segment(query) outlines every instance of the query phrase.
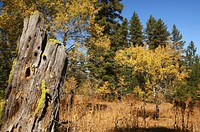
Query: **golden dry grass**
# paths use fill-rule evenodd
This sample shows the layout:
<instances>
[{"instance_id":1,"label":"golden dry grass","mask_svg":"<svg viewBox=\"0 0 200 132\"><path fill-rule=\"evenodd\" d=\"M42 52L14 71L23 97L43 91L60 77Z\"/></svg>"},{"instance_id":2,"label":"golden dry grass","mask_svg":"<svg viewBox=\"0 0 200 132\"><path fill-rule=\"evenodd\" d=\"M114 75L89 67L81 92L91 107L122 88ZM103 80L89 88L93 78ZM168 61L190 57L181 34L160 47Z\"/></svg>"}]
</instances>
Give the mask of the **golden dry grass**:
<instances>
[{"instance_id":1,"label":"golden dry grass","mask_svg":"<svg viewBox=\"0 0 200 132\"><path fill-rule=\"evenodd\" d=\"M172 104L168 103L163 103L159 105L160 111L160 116L158 119L154 119L155 109L155 104L147 103L145 107L146 117L144 120L144 103L140 101L133 99L126 98L121 101L111 102L101 101L96 99L92 99L88 100L84 103L76 104L71 108L67 107L67 103L64 101L61 102L61 107L59 119L60 119L59 128L60 131L89 132L89 131L94 132L101 132L108 131L112 132L119 131L136 131L140 132L147 131L178 131L182 130L182 116L180 108L177 113L177 126L175 130L175 109ZM190 116L189 121L187 118L187 109L185 113L184 124L185 130L191 131L196 132L200 131L200 111L198 108L194 108L194 109Z\"/></svg>"}]
</instances>

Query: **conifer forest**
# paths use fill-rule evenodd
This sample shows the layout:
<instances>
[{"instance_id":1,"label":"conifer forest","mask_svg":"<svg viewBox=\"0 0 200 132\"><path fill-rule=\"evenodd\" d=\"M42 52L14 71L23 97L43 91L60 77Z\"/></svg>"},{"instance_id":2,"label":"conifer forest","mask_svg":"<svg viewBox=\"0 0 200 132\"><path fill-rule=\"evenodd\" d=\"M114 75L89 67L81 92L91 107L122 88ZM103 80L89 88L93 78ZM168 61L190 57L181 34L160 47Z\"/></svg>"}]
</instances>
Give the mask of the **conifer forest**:
<instances>
[{"instance_id":1,"label":"conifer forest","mask_svg":"<svg viewBox=\"0 0 200 132\"><path fill-rule=\"evenodd\" d=\"M108 131L109 132L200 132L200 57L197 51L196 44L192 41L188 43L183 39L183 35L175 23L170 30L167 24L160 18L153 17L153 14L148 17L144 26L141 21L140 17L136 11L132 12L132 18L125 18L122 14L124 7L122 0L0 0L0 131L5 132L100 132Z\"/></svg>"}]
</instances>

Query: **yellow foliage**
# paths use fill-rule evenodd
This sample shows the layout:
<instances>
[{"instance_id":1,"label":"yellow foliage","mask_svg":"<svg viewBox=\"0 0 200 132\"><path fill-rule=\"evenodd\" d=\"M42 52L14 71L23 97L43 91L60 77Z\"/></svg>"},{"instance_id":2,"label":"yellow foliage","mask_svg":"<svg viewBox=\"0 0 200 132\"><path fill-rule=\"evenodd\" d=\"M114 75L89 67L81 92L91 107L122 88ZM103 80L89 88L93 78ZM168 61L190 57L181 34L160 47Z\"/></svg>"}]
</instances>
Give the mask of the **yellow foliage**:
<instances>
[{"instance_id":1,"label":"yellow foliage","mask_svg":"<svg viewBox=\"0 0 200 132\"><path fill-rule=\"evenodd\" d=\"M54 39L50 39L47 41L53 42L55 46L56 44L61 45L62 43L62 42L58 40Z\"/></svg>"},{"instance_id":2,"label":"yellow foliage","mask_svg":"<svg viewBox=\"0 0 200 132\"><path fill-rule=\"evenodd\" d=\"M142 89L138 86L136 86L133 91L134 95L135 94L140 98L142 98L144 95L145 94L143 90L142 92Z\"/></svg>"},{"instance_id":3,"label":"yellow foliage","mask_svg":"<svg viewBox=\"0 0 200 132\"><path fill-rule=\"evenodd\" d=\"M4 106L6 102L3 98L1 101L0 99L0 124L1 122L1 118L3 113L4 107Z\"/></svg>"},{"instance_id":4,"label":"yellow foliage","mask_svg":"<svg viewBox=\"0 0 200 132\"><path fill-rule=\"evenodd\" d=\"M6 3L2 8L2 11L0 17L0 28L5 29L9 35L9 39L15 42L21 33L23 26L23 19L30 16L32 14L40 13L45 18L46 26L48 33L49 34L54 37L58 37L61 42L55 40L51 40L56 44L61 44L62 41L64 45L65 44L75 42L75 46L74 51L70 52L68 57L70 61L75 61L79 59L79 54L82 53L77 51L80 50L80 46L77 47L76 44L82 45L86 42L81 40L87 40L87 44L95 45L104 49L107 50L110 48L110 37L103 35L104 27L99 25L100 24L95 23L95 16L101 8L94 5L99 1L97 0L72 0L68 1L64 0L27 0L4 0L1 2ZM92 37L90 36L86 33L94 33L98 36ZM12 41L10 45L13 45ZM86 38L89 37L89 39ZM78 42L81 41L81 43Z\"/></svg>"},{"instance_id":5,"label":"yellow foliage","mask_svg":"<svg viewBox=\"0 0 200 132\"><path fill-rule=\"evenodd\" d=\"M109 82L107 81L102 85L104 86L99 87L99 89L97 91L98 94L108 94L112 92L108 89L109 85Z\"/></svg>"},{"instance_id":6,"label":"yellow foliage","mask_svg":"<svg viewBox=\"0 0 200 132\"><path fill-rule=\"evenodd\" d=\"M75 77L71 77L67 79L64 84L64 89L66 93L70 93L69 92L77 87L77 82Z\"/></svg>"},{"instance_id":7,"label":"yellow foliage","mask_svg":"<svg viewBox=\"0 0 200 132\"><path fill-rule=\"evenodd\" d=\"M110 49L110 46L111 42L109 37L105 35L103 36L98 36L97 38L93 37L92 37L88 39L88 43L93 44L98 47L102 50L103 49L106 51ZM95 31L98 31L98 29L95 29Z\"/></svg>"},{"instance_id":8,"label":"yellow foliage","mask_svg":"<svg viewBox=\"0 0 200 132\"><path fill-rule=\"evenodd\" d=\"M122 87L124 87L126 84L123 77L118 77L119 86Z\"/></svg>"},{"instance_id":9,"label":"yellow foliage","mask_svg":"<svg viewBox=\"0 0 200 132\"><path fill-rule=\"evenodd\" d=\"M58 0L54 1L50 0L28 0L30 1L24 0L4 0L1 2L5 3L3 7L2 6L2 11L0 17L0 27L11 33L12 32L16 30L16 25L20 25L20 23L22 27L22 20L27 17L33 14L40 12L45 18L47 23L47 27L49 27L50 32L65 34L67 32L71 33L70 32L74 35L75 32L83 32L87 31L92 32L96 32L99 36L97 37L101 37L103 36L102 32L104 28L95 23L95 14L102 8L100 7L95 7L95 4L99 1L97 0L72 0L74 1ZM64 39L67 39L69 36L64 35ZM105 38L103 38L103 41L105 41Z\"/></svg>"},{"instance_id":10,"label":"yellow foliage","mask_svg":"<svg viewBox=\"0 0 200 132\"><path fill-rule=\"evenodd\" d=\"M183 80L188 74L184 67L180 66L179 62L181 59L181 53L180 53L176 51L170 46L163 47L159 47L154 50L149 50L147 46L142 47L138 46L134 47L134 46L129 47L131 48L125 48L127 49L117 51L115 58L116 62L123 66L124 65L132 68L133 70L132 69L133 74L138 73L143 75L146 81L145 84L145 89L146 91L150 96L153 86L158 85L162 84L161 83L173 81L170 83L174 84L178 81L183 81Z\"/></svg>"}]
</instances>

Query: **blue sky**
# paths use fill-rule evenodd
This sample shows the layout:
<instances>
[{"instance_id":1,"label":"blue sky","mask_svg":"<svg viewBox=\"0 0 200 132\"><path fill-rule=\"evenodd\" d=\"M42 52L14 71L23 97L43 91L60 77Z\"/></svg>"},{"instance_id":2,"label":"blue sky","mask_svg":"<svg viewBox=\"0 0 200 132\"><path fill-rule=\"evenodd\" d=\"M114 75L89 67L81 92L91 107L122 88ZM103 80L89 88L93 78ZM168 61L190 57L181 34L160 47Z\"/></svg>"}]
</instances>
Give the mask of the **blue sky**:
<instances>
[{"instance_id":1,"label":"blue sky","mask_svg":"<svg viewBox=\"0 0 200 132\"><path fill-rule=\"evenodd\" d=\"M173 24L175 24L182 34L183 36L183 40L187 41L186 42L186 47L189 43L192 40L197 48L197 53L200 54L200 0L122 0L123 5L124 3L124 8L122 14L125 18L126 17L129 21L132 16L133 12L136 11L139 16L141 21L144 28L146 27L146 23L149 18L150 15L154 16L157 19L161 18L165 23L168 27L168 30L171 32Z\"/></svg>"}]
</instances>

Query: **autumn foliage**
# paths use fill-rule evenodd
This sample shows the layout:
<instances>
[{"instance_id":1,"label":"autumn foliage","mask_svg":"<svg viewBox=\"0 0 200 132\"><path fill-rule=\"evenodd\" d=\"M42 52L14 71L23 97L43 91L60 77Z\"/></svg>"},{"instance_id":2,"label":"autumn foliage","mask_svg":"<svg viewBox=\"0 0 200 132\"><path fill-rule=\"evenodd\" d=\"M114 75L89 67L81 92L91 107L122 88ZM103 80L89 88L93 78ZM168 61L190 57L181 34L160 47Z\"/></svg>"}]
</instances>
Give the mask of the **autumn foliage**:
<instances>
[{"instance_id":1,"label":"autumn foliage","mask_svg":"<svg viewBox=\"0 0 200 132\"><path fill-rule=\"evenodd\" d=\"M138 94L144 94L149 97L153 96L153 87L158 87L165 90L166 91L173 91L173 86L174 86L179 82L184 83L184 78L187 77L187 73L186 69L182 66L181 66L179 62L181 59L181 54L173 49L170 45L169 46L163 47L160 46L154 50L150 50L147 46L141 47L143 46L135 46L137 47L132 46L123 50L119 50L116 54L115 59L121 66L127 66L132 68L132 74L138 75L136 74L142 75L142 77L144 81L142 85L140 84L139 88L141 92Z\"/></svg>"},{"instance_id":2,"label":"autumn foliage","mask_svg":"<svg viewBox=\"0 0 200 132\"><path fill-rule=\"evenodd\" d=\"M135 11L130 21L122 16L123 5L120 0L43 0L2 0L0 10L0 62L1 60L0 69L1 73L0 78L0 117L3 110L3 106L5 103L4 94L12 67L12 62L16 56L18 42L18 38L21 34L23 26L23 19L35 13L42 15L46 21L46 27L48 36L48 40L59 40L59 44L65 45L68 62L68 67L64 86L61 92L61 113L64 115L62 119L68 125L67 130L73 128L75 130L91 131L96 126L114 131L121 130L121 128L128 128L132 125L134 128L141 127L145 127L145 122L147 123L153 120L154 124L160 127L165 126L172 128L173 125L178 123L180 129L182 118L182 124L186 124L186 117L188 117L188 125L193 112L200 101L200 58L192 41L186 49L184 49L185 42L182 38L182 35L175 25L173 25L172 33L169 32L167 26L162 19L156 19L151 15L148 19L144 30L138 15ZM156 109L152 108L155 104L160 107L161 120L156 121L150 118ZM68 107L69 102L73 102L77 96L88 98L78 105ZM163 125L158 122L165 119L164 116L169 120L170 125ZM131 104L128 97L133 96ZM139 103L136 107L133 107L134 102ZM167 110L162 106L163 102L166 106ZM81 110L82 117L78 117ZM170 115L165 114L170 110ZM172 121L168 119L174 116ZM128 123L126 119L130 121L133 124ZM123 100L122 105L118 102ZM104 102L102 101L115 101L113 102ZM80 125L76 126L77 121ZM127 105L125 110L123 106ZM105 126L106 123L111 126ZM83 125L87 125L86 129ZM64 124L60 123L61 127Z\"/></svg>"}]
</instances>

